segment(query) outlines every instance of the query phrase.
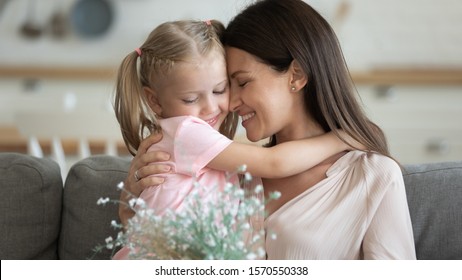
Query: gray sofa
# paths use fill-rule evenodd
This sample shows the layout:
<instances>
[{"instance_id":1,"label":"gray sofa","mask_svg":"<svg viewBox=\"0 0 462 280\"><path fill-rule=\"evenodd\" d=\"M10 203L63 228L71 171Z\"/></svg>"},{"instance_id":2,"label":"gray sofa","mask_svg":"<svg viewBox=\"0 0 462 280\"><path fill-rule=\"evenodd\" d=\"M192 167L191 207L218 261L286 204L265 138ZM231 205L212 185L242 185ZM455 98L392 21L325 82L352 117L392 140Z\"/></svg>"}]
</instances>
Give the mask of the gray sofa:
<instances>
[{"instance_id":1,"label":"gray sofa","mask_svg":"<svg viewBox=\"0 0 462 280\"><path fill-rule=\"evenodd\" d=\"M113 252L107 249L95 252L96 247L103 244L106 237L115 235L117 231L111 228L110 222L118 219L117 205L113 204L102 206L95 202L101 197L108 197L117 200L120 195L116 185L126 177L129 164L128 159L105 156L93 156L80 161L72 167L63 185L58 165L50 159L41 159L21 154L11 153L0 153L0 259L109 259ZM407 165L404 177L416 244L417 259L462 259L462 161L429 164Z\"/></svg>"}]
</instances>

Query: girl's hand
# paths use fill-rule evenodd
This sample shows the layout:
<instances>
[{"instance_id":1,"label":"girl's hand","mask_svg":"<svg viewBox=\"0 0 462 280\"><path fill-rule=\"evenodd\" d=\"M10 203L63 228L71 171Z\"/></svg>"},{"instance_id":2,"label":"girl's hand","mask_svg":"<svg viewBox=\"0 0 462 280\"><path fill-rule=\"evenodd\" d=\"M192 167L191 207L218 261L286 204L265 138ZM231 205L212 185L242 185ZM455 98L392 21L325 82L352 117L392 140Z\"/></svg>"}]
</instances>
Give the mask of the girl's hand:
<instances>
[{"instance_id":1,"label":"girl's hand","mask_svg":"<svg viewBox=\"0 0 462 280\"><path fill-rule=\"evenodd\" d=\"M367 150L367 147L361 143L356 140L345 132L343 129L338 130L341 139L342 139L347 143L344 143L345 147L347 151L358 150L363 150L361 151Z\"/></svg>"},{"instance_id":2,"label":"girl's hand","mask_svg":"<svg viewBox=\"0 0 462 280\"><path fill-rule=\"evenodd\" d=\"M129 207L125 206L131 198L138 197L144 189L150 186L155 186L163 183L164 178L155 176L149 176L170 171L170 165L162 165L158 164L154 165L150 165L150 163L166 161L170 158L170 154L163 152L147 152L149 147L159 142L162 138L162 134L152 134L141 142L136 155L131 162L127 177L124 182L124 187L126 191L122 191L121 194L120 201L125 203L119 204L119 217L123 225L125 226L129 218L133 217L134 213Z\"/></svg>"}]
</instances>

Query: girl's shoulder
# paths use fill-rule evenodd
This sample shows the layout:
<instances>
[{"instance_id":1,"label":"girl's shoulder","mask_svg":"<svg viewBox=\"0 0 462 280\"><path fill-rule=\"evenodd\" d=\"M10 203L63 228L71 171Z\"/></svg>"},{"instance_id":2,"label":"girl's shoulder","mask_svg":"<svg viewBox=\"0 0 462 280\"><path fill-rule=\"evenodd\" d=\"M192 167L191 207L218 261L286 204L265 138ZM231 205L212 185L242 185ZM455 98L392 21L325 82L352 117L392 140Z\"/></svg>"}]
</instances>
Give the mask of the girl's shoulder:
<instances>
[{"instance_id":1,"label":"girl's shoulder","mask_svg":"<svg viewBox=\"0 0 462 280\"><path fill-rule=\"evenodd\" d=\"M177 116L179 117L174 117L158 120L164 134L169 135L173 138L175 138L179 135L186 133L197 131L198 132L209 132L215 130L211 126L201 119L196 117L190 116Z\"/></svg>"},{"instance_id":2,"label":"girl's shoulder","mask_svg":"<svg viewBox=\"0 0 462 280\"><path fill-rule=\"evenodd\" d=\"M160 125L162 128L167 127L177 127L193 123L204 125L208 125L206 122L201 119L197 117L191 116L176 116L178 117L173 117L162 119L159 120Z\"/></svg>"}]
</instances>

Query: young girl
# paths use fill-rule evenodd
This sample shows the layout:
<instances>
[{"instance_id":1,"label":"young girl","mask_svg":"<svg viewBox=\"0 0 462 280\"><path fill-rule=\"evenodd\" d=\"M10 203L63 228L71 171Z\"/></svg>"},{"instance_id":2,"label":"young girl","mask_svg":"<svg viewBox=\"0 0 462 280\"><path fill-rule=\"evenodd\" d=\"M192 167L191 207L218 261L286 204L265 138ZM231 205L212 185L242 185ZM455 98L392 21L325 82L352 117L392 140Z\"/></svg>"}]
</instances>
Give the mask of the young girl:
<instances>
[{"instance_id":1,"label":"young girl","mask_svg":"<svg viewBox=\"0 0 462 280\"><path fill-rule=\"evenodd\" d=\"M220 41L220 34L224 31L224 27L219 21L183 21L167 22L158 26L149 36L144 44L126 57L119 68L115 102L116 115L121 127L124 140L130 152L134 154L145 135L145 131L163 134L161 142L152 146L150 150L168 151L172 156L168 163L171 169L162 185L148 188L141 193L140 197L160 214L167 209L179 210L184 206L184 199L194 188L193 183L198 182L201 188L202 197L209 199L214 191L222 189L227 181L225 171L235 172L239 166L245 164L252 175L268 178L286 177L310 168L331 156L350 147L331 133L315 138L288 142L269 148L235 142L231 140L235 131L237 116L229 113L229 84L227 75L224 49ZM255 112L245 112L242 116L244 128L247 120L254 117ZM293 94L297 94L294 84L286 84ZM125 258L126 251L117 253L116 258ZM237 183L237 175L231 181Z\"/></svg>"}]
</instances>

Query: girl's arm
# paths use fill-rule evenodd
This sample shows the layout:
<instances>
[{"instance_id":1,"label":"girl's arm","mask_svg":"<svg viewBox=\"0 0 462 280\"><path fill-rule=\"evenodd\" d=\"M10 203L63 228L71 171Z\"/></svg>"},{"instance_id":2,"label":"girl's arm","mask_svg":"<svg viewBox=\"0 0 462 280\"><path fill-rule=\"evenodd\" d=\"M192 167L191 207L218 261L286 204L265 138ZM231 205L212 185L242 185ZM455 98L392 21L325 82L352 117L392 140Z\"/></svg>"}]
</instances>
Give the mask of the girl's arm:
<instances>
[{"instance_id":1,"label":"girl's arm","mask_svg":"<svg viewBox=\"0 0 462 280\"><path fill-rule=\"evenodd\" d=\"M333 131L319 136L300 140L285 142L272 147L266 148L248 144L233 142L212 160L207 166L214 169L232 172L237 170L238 166L247 165L246 171L255 176L266 178L280 178L294 175L311 168L315 166L331 156L343 151L353 149L336 136ZM349 143L354 143L353 146L362 146L350 138L343 131L339 131Z\"/></svg>"}]
</instances>

